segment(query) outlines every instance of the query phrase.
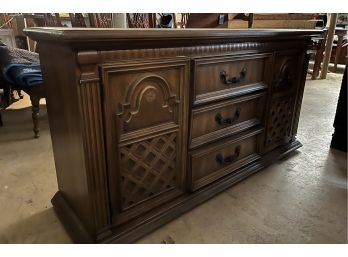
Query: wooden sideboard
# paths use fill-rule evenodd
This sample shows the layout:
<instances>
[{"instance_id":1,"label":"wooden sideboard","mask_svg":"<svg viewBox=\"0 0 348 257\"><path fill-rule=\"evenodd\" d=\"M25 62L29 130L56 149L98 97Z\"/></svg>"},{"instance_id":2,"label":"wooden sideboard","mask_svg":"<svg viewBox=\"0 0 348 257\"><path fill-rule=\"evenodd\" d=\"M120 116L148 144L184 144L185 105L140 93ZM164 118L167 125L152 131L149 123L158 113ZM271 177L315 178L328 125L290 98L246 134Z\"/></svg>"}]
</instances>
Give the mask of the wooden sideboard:
<instances>
[{"instance_id":1,"label":"wooden sideboard","mask_svg":"<svg viewBox=\"0 0 348 257\"><path fill-rule=\"evenodd\" d=\"M323 32L314 30L247 30L201 29L168 30L164 29L91 29L29 28L24 32L38 43L44 80L47 87L47 104L59 190L52 200L55 210L75 242L121 243L132 242L274 162L302 145L295 138L297 130L308 62L307 50L312 37Z\"/></svg>"}]
</instances>

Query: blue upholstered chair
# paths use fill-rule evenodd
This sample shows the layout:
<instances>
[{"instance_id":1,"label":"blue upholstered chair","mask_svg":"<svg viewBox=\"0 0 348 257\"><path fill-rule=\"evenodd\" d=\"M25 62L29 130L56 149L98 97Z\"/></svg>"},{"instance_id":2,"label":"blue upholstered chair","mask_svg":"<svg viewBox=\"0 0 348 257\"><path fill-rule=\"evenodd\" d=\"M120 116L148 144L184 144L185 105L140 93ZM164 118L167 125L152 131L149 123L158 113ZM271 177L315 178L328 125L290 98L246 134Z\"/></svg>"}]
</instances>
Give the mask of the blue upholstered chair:
<instances>
[{"instance_id":1,"label":"blue upholstered chair","mask_svg":"<svg viewBox=\"0 0 348 257\"><path fill-rule=\"evenodd\" d=\"M3 94L0 106L0 111L8 106L15 101L21 99L21 90L27 93L30 97L32 105L32 118L34 126L33 130L35 139L39 137L39 125L38 121L39 109L39 103L40 99L45 97L44 87L43 84L39 59L38 54L26 50L8 47L3 44L0 47L0 89L2 89ZM12 92L18 91L18 97L14 99ZM2 125L1 114L0 112L0 125Z\"/></svg>"}]
</instances>

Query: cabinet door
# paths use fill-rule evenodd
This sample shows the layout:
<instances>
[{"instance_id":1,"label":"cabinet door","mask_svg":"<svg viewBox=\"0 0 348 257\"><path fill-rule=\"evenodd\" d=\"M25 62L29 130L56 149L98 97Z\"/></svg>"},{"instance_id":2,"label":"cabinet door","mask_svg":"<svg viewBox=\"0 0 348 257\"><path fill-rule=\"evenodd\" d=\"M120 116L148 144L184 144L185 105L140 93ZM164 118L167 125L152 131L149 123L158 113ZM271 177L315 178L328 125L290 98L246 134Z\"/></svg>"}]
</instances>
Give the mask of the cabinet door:
<instances>
[{"instance_id":1,"label":"cabinet door","mask_svg":"<svg viewBox=\"0 0 348 257\"><path fill-rule=\"evenodd\" d=\"M127 62L103 65L101 69L104 91L104 102L107 154L108 158L108 170L110 181L110 191L113 208L113 222L118 224L154 208L164 202L181 195L184 191L185 176L187 119L188 107L188 89L189 61L185 58L176 58L172 59Z\"/></svg>"},{"instance_id":2,"label":"cabinet door","mask_svg":"<svg viewBox=\"0 0 348 257\"><path fill-rule=\"evenodd\" d=\"M264 143L264 151L269 151L280 145L288 143L293 138L292 129L294 118L296 104L303 73L307 71L304 68L304 52L297 50L289 50L275 53L274 59L273 78L271 85L269 97L267 120Z\"/></svg>"}]
</instances>

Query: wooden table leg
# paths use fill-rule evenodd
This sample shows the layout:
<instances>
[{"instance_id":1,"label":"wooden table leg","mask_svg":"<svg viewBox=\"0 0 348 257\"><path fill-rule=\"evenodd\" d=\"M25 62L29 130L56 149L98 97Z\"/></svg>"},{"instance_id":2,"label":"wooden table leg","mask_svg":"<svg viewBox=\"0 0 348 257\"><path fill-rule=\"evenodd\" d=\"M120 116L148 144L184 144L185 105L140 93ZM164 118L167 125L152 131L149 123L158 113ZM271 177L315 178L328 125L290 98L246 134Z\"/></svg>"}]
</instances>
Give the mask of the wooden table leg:
<instances>
[{"instance_id":1,"label":"wooden table leg","mask_svg":"<svg viewBox=\"0 0 348 257\"><path fill-rule=\"evenodd\" d=\"M39 115L39 111L40 107L39 105L40 97L33 95L31 95L30 98L32 105L32 116L33 124L34 138L39 138L39 120L38 122Z\"/></svg>"},{"instance_id":2,"label":"wooden table leg","mask_svg":"<svg viewBox=\"0 0 348 257\"><path fill-rule=\"evenodd\" d=\"M338 41L337 43L335 56L334 63L334 67L333 71L336 72L337 70L337 66L341 50L342 46L343 39L343 35L338 35Z\"/></svg>"},{"instance_id":3,"label":"wooden table leg","mask_svg":"<svg viewBox=\"0 0 348 257\"><path fill-rule=\"evenodd\" d=\"M320 39L320 43L319 47L316 51L315 57L314 59L314 63L312 77L311 79L314 80L319 76L319 72L321 67L322 60L323 62L324 52L325 48L327 31L325 31L323 36L324 37Z\"/></svg>"},{"instance_id":4,"label":"wooden table leg","mask_svg":"<svg viewBox=\"0 0 348 257\"><path fill-rule=\"evenodd\" d=\"M314 62L313 71L311 79L314 80L319 76L319 73L321 64L323 57L322 47L318 50L317 51L315 55Z\"/></svg>"},{"instance_id":5,"label":"wooden table leg","mask_svg":"<svg viewBox=\"0 0 348 257\"><path fill-rule=\"evenodd\" d=\"M39 111L40 107L39 102L41 98L45 98L45 88L43 84L42 84L35 86L22 89L30 96L30 98L32 106L32 117L33 125L34 137L37 138L39 137L39 119L38 121L39 115Z\"/></svg>"}]
</instances>

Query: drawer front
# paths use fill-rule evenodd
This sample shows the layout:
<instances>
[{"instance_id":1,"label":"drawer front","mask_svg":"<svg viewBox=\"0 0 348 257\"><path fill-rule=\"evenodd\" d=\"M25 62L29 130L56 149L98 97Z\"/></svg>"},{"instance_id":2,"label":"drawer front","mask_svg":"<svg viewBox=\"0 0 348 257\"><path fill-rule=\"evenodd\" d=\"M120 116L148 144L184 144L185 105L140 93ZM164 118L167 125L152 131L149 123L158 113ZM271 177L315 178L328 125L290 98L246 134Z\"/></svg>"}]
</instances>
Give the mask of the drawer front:
<instances>
[{"instance_id":1,"label":"drawer front","mask_svg":"<svg viewBox=\"0 0 348 257\"><path fill-rule=\"evenodd\" d=\"M194 148L206 143L208 143L237 133L250 128L261 123L264 109L265 99L266 92L261 93L238 98L233 100L230 100L219 103L194 109L192 112L191 135L190 148Z\"/></svg>"},{"instance_id":2,"label":"drawer front","mask_svg":"<svg viewBox=\"0 0 348 257\"><path fill-rule=\"evenodd\" d=\"M257 136L263 129L255 129L251 132L239 134L238 137L231 138L227 141L221 141L210 146L199 149L190 153L191 183L191 190L196 190L230 173L247 164L260 158L260 157L257 153Z\"/></svg>"},{"instance_id":3,"label":"drawer front","mask_svg":"<svg viewBox=\"0 0 348 257\"><path fill-rule=\"evenodd\" d=\"M266 88L269 74L270 62L271 61L270 54L260 54L256 55L232 56L223 56L194 59L194 66L195 71L194 76L194 86L193 103L196 105L221 99L253 92Z\"/></svg>"},{"instance_id":4,"label":"drawer front","mask_svg":"<svg viewBox=\"0 0 348 257\"><path fill-rule=\"evenodd\" d=\"M146 212L184 193L185 187L187 148L182 146L187 145L188 102L189 60L184 58L171 59L134 61L103 65L101 69L104 92L104 116L106 136L107 159L112 209L112 224L121 224Z\"/></svg>"}]
</instances>

